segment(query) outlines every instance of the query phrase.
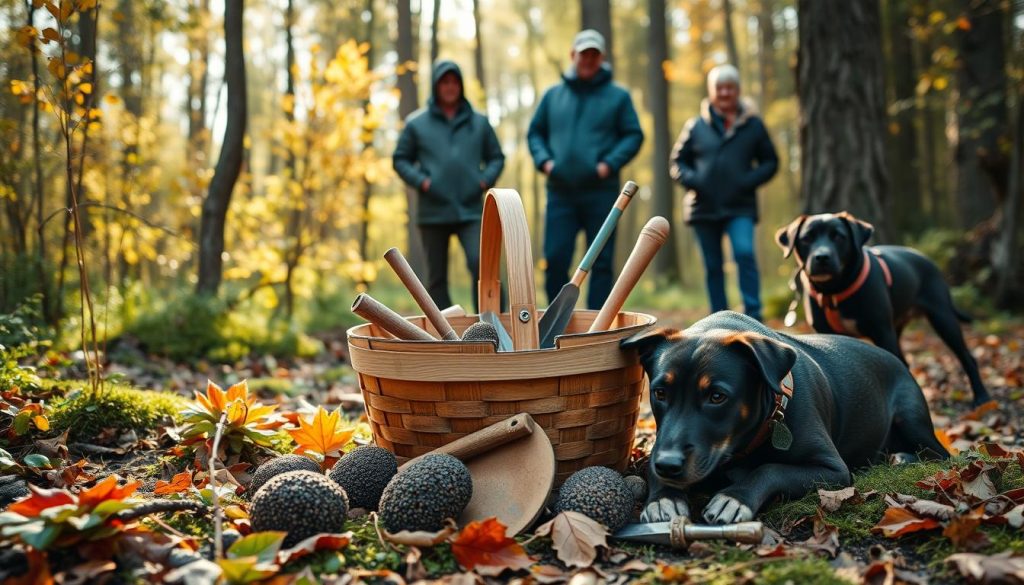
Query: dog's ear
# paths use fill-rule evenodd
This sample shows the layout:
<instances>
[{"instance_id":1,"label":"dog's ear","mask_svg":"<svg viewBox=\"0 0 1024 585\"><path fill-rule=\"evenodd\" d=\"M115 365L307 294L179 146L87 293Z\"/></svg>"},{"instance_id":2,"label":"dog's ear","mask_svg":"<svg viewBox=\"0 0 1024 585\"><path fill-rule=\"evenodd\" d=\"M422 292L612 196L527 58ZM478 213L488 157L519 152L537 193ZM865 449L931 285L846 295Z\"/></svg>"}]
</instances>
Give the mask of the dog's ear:
<instances>
[{"instance_id":1,"label":"dog's ear","mask_svg":"<svg viewBox=\"0 0 1024 585\"><path fill-rule=\"evenodd\" d=\"M801 229L808 216L806 215L801 215L789 224L776 231L775 238L776 242L784 252L784 258L789 258L792 254L796 244Z\"/></svg>"},{"instance_id":2,"label":"dog's ear","mask_svg":"<svg viewBox=\"0 0 1024 585\"><path fill-rule=\"evenodd\" d=\"M873 225L867 222L858 219L846 211L842 211L836 216L845 221L851 232L851 236L857 248L864 246L870 238L874 231Z\"/></svg>"},{"instance_id":3,"label":"dog's ear","mask_svg":"<svg viewBox=\"0 0 1024 585\"><path fill-rule=\"evenodd\" d=\"M767 386L775 392L780 392L780 385L795 363L797 355L795 350L789 345L775 339L753 332L742 332L731 336L726 340L726 344L740 344L752 354L754 362L760 371Z\"/></svg>"},{"instance_id":4,"label":"dog's ear","mask_svg":"<svg viewBox=\"0 0 1024 585\"><path fill-rule=\"evenodd\" d=\"M632 349L636 349L642 361L647 362L651 356L655 355L660 348L667 344L682 338L682 333L677 329L665 327L659 327L636 334L620 342L620 348L625 350Z\"/></svg>"}]
</instances>

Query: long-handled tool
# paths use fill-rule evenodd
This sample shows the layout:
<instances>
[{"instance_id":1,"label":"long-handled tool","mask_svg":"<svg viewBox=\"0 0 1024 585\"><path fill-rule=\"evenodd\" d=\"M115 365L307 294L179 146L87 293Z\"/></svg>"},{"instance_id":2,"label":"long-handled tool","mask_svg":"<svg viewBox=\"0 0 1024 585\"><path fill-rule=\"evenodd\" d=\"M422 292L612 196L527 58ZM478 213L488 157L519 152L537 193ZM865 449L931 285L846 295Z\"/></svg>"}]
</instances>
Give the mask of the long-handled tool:
<instances>
[{"instance_id":1,"label":"long-handled tool","mask_svg":"<svg viewBox=\"0 0 1024 585\"><path fill-rule=\"evenodd\" d=\"M352 312L380 327L397 338L405 340L436 341L434 337L424 330L410 323L400 315L367 294L362 292L355 299L351 308Z\"/></svg>"},{"instance_id":2,"label":"long-handled tool","mask_svg":"<svg viewBox=\"0 0 1024 585\"><path fill-rule=\"evenodd\" d=\"M616 226L619 218L637 191L638 185L631 181L627 181L600 229L587 251L569 283L563 286L545 312L538 324L541 348L550 348L555 346L555 337L564 333L571 317L580 293L580 287Z\"/></svg>"},{"instance_id":3,"label":"long-handled tool","mask_svg":"<svg viewBox=\"0 0 1024 585\"><path fill-rule=\"evenodd\" d=\"M663 522L627 525L612 535L612 539L668 545L675 549L686 549L691 542L701 540L729 540L740 543L751 544L759 544L763 537L763 523L754 521L722 525L694 525L685 517L678 517L670 522Z\"/></svg>"},{"instance_id":4,"label":"long-handled tool","mask_svg":"<svg viewBox=\"0 0 1024 585\"><path fill-rule=\"evenodd\" d=\"M654 256L667 239L670 231L670 224L664 217L656 216L649 220L642 230L634 247L609 295L590 328L588 332L605 331L610 327L612 322L621 309L625 301Z\"/></svg>"},{"instance_id":5,"label":"long-handled tool","mask_svg":"<svg viewBox=\"0 0 1024 585\"><path fill-rule=\"evenodd\" d=\"M427 318L444 340L457 341L459 337L432 299L422 283L416 275L406 259L397 248L392 247L383 255L385 259L408 290L415 301L424 313Z\"/></svg>"}]
</instances>

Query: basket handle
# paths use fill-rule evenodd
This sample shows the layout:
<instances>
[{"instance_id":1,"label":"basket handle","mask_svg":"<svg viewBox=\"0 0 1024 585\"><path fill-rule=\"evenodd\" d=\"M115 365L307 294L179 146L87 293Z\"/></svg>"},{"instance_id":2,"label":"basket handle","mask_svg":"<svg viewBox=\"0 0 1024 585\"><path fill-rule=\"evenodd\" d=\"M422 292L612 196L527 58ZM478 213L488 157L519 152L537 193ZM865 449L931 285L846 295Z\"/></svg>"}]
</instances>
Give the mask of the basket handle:
<instances>
[{"instance_id":1,"label":"basket handle","mask_svg":"<svg viewBox=\"0 0 1024 585\"><path fill-rule=\"evenodd\" d=\"M481 225L480 258L478 292L480 312L500 313L500 262L503 243L506 259L512 344L516 351L539 349L539 339L537 323L533 257L525 212L519 193L512 189L490 189L485 196Z\"/></svg>"}]
</instances>

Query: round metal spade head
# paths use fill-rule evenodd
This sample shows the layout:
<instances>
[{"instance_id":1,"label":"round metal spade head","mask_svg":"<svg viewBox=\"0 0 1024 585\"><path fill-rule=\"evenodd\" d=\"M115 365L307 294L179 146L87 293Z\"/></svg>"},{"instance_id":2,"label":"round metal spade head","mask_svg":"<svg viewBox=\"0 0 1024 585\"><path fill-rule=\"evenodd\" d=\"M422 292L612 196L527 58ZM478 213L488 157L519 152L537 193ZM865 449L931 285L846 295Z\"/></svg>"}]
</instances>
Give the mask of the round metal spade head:
<instances>
[{"instance_id":1,"label":"round metal spade head","mask_svg":"<svg viewBox=\"0 0 1024 585\"><path fill-rule=\"evenodd\" d=\"M507 528L506 534L512 536L529 527L542 512L554 482L556 465L553 448L548 437L538 425L535 431L524 437L502 445L476 456L466 462L473 481L473 496L458 520L460 527L472 521L481 521L494 516Z\"/></svg>"}]
</instances>

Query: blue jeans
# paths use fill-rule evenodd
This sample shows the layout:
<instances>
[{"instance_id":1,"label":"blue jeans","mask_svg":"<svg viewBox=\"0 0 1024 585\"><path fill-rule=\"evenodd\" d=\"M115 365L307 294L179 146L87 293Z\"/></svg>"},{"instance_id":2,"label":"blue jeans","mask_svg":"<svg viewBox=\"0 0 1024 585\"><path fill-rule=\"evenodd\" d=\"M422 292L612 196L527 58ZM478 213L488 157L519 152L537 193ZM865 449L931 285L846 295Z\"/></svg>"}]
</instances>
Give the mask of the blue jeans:
<instances>
[{"instance_id":1,"label":"blue jeans","mask_svg":"<svg viewBox=\"0 0 1024 585\"><path fill-rule=\"evenodd\" d=\"M723 266L724 260L722 246L723 235L728 235L739 274L739 283L745 314L760 320L762 319L759 278L754 245L754 220L750 217L741 216L722 221L696 222L692 224L696 234L704 262L707 289L712 312L728 309Z\"/></svg>"},{"instance_id":2,"label":"blue jeans","mask_svg":"<svg viewBox=\"0 0 1024 585\"><path fill-rule=\"evenodd\" d=\"M546 261L545 288L549 303L555 298L563 286L569 282L571 276L569 272L574 254L577 235L581 229L585 232L588 247L592 242L612 207L618 194L613 191L608 197L604 194L589 194L584 198L566 197L548 190L544 236L544 254ZM588 277L587 309L601 309L610 292L613 284L613 261L615 242L615 232L613 232L595 261Z\"/></svg>"}]
</instances>

